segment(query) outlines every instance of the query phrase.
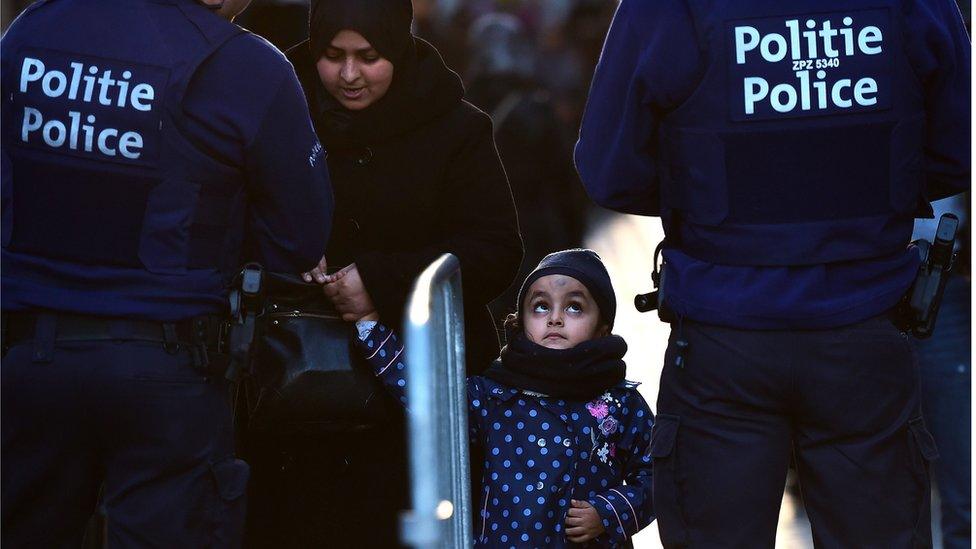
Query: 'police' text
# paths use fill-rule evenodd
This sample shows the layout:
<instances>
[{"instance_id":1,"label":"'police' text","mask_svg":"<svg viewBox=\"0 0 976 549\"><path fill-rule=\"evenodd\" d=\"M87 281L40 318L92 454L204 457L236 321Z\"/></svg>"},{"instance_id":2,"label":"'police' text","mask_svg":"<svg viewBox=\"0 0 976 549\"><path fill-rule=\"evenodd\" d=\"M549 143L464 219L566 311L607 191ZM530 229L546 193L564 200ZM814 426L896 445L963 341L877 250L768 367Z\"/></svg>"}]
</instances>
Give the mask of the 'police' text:
<instances>
[{"instance_id":1,"label":"'police' text","mask_svg":"<svg viewBox=\"0 0 976 549\"><path fill-rule=\"evenodd\" d=\"M40 57L25 56L21 64L17 92L23 94L22 117L20 140L26 144L44 145L54 149L65 149L77 153L90 153L133 160L139 159L143 153L145 138L139 128L120 128L113 125L113 120L121 121L124 117L114 116L105 110L132 110L144 113L152 112L157 91L153 84L136 80L132 69L116 70L81 60L67 60L67 64L55 64Z\"/></svg>"}]
</instances>

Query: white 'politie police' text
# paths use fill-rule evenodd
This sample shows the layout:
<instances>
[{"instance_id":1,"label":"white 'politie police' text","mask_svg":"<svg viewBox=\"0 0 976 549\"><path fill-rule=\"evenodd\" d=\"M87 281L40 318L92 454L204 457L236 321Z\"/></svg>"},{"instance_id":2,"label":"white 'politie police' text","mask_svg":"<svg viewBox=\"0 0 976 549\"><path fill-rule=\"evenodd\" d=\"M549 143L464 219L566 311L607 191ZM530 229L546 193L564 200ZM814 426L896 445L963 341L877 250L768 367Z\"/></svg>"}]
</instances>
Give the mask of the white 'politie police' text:
<instances>
[{"instance_id":1,"label":"white 'politie police' text","mask_svg":"<svg viewBox=\"0 0 976 549\"><path fill-rule=\"evenodd\" d=\"M151 112L156 94L154 87L148 83L132 82L132 71L122 71L118 78L114 78L111 70L100 70L98 66L71 61L64 71L47 67L41 59L25 57L20 71L19 92L26 95L36 85L47 98L65 100L81 104L77 110L68 110L66 120L46 119L40 109L25 104L20 139L26 143L38 132L46 145L56 149L66 147L73 151L96 152L109 157L121 156L128 159L139 159L144 144L143 136L137 131L125 131L112 127L99 127L95 114L82 112L86 105Z\"/></svg>"},{"instance_id":2,"label":"white 'politie police' text","mask_svg":"<svg viewBox=\"0 0 976 549\"><path fill-rule=\"evenodd\" d=\"M768 63L791 62L795 80L783 82L770 82L762 76L748 76L743 79L744 105L745 115L755 114L757 105L766 102L778 113L792 113L798 108L802 111L824 110L835 108L845 109L857 105L866 107L877 104L878 82L873 77L829 79L830 71L840 66L844 58L860 55L875 56L883 52L883 32L877 25L867 25L859 29L854 28L854 17L846 16L841 19L842 25L835 29L829 19L817 20L809 18L802 22L807 30L801 30L801 19L791 19L784 21L783 33L774 32L762 33L755 26L743 25L734 27L735 64L751 65L758 61Z\"/></svg>"}]
</instances>

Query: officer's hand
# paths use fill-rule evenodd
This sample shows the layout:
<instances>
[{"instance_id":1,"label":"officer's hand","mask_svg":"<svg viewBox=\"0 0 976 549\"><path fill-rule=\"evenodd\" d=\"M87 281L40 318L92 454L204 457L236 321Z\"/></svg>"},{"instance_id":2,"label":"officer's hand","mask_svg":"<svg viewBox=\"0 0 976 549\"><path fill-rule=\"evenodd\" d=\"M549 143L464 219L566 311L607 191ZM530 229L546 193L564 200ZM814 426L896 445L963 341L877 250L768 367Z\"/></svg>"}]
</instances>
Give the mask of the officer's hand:
<instances>
[{"instance_id":1,"label":"officer's hand","mask_svg":"<svg viewBox=\"0 0 976 549\"><path fill-rule=\"evenodd\" d=\"M331 300L344 321L354 322L375 313L375 306L366 290L355 264L352 264L328 277L329 282L323 287L324 294Z\"/></svg>"},{"instance_id":2,"label":"officer's hand","mask_svg":"<svg viewBox=\"0 0 976 549\"><path fill-rule=\"evenodd\" d=\"M315 267L311 271L303 273L302 277L305 282L310 283L314 280L320 284L326 283L328 275L326 274L327 270L327 261L324 255L323 256Z\"/></svg>"},{"instance_id":3,"label":"officer's hand","mask_svg":"<svg viewBox=\"0 0 976 549\"><path fill-rule=\"evenodd\" d=\"M567 539L575 543L584 543L597 537L605 531L602 520L594 507L586 501L574 500L570 500L572 506L569 510L565 522Z\"/></svg>"}]
</instances>

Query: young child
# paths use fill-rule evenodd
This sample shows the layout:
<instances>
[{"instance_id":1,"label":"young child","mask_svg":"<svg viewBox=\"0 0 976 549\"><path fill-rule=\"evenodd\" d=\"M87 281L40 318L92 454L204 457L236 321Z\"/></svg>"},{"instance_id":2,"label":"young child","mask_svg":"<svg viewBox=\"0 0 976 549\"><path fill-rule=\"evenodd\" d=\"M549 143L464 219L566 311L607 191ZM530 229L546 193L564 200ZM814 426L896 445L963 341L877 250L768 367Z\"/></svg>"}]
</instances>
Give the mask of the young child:
<instances>
[{"instance_id":1,"label":"young child","mask_svg":"<svg viewBox=\"0 0 976 549\"><path fill-rule=\"evenodd\" d=\"M517 312L506 321L507 345L484 375L468 378L469 426L472 444L482 445L486 458L481 493L472 496L481 509L481 522L473 526L477 547L566 547L572 544L606 547L630 547L630 538L653 519L651 491L651 460L649 453L652 413L632 382L624 381L626 342L619 336L611 335L616 305L610 277L596 252L576 248L547 255L527 278L519 291ZM391 329L368 318L358 322L360 348L386 387L403 401L405 364L402 345Z\"/></svg>"}]
</instances>

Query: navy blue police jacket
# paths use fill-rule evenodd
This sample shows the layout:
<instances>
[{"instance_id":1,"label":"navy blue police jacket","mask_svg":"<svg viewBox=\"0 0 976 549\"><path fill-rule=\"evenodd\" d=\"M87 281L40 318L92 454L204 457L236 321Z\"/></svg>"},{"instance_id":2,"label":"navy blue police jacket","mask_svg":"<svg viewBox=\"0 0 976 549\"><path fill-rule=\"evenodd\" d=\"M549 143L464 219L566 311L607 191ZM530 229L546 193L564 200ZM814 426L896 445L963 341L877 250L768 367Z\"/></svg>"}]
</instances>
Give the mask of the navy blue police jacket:
<instances>
[{"instance_id":1,"label":"navy blue police jacket","mask_svg":"<svg viewBox=\"0 0 976 549\"><path fill-rule=\"evenodd\" d=\"M333 198L323 150L316 138L294 70L280 51L192 0L135 0L90 2L63 0L35 3L14 22L2 40L3 138L2 306L4 310L54 310L70 313L158 320L177 320L225 310L226 284L243 260L257 260L271 270L297 273L313 267L324 252L331 224Z\"/></svg>"},{"instance_id":2,"label":"navy blue police jacket","mask_svg":"<svg viewBox=\"0 0 976 549\"><path fill-rule=\"evenodd\" d=\"M468 425L470 442L482 448L485 459L480 493L472 494L480 519L474 526L475 547L498 548L633 547L632 537L654 519L652 496L652 461L650 450L653 415L634 382L624 381L588 402L565 400L504 385L480 375L467 378ZM355 344L389 392L406 405L408 366L403 346L394 332L383 324L358 322L359 337ZM596 510L604 526L604 533L584 544L571 543L565 536L565 521L572 499L589 502Z\"/></svg>"},{"instance_id":3,"label":"navy blue police jacket","mask_svg":"<svg viewBox=\"0 0 976 549\"><path fill-rule=\"evenodd\" d=\"M698 321L749 329L821 328L854 323L895 306L913 279L920 260L909 245L914 217L931 216L930 201L967 190L970 176L970 43L953 0L891 0L823 1L622 0L614 18L592 84L575 153L576 164L588 193L600 205L627 213L661 216L666 236L664 279L667 304L678 314Z\"/></svg>"}]
</instances>

